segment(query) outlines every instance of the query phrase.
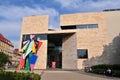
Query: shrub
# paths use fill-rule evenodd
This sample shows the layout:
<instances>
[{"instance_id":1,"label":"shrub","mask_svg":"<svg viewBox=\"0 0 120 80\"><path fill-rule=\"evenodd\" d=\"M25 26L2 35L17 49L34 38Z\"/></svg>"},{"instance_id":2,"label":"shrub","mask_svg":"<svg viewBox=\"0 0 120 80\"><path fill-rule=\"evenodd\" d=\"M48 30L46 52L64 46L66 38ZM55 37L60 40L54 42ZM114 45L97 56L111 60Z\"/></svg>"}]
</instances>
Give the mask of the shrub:
<instances>
[{"instance_id":1,"label":"shrub","mask_svg":"<svg viewBox=\"0 0 120 80\"><path fill-rule=\"evenodd\" d=\"M109 68L115 70L120 70L120 64L106 65L108 64L99 64L101 65L96 65L92 66L92 69L108 69Z\"/></svg>"},{"instance_id":2,"label":"shrub","mask_svg":"<svg viewBox=\"0 0 120 80\"><path fill-rule=\"evenodd\" d=\"M93 69L93 71L91 72L98 74L105 74L105 69Z\"/></svg>"},{"instance_id":3,"label":"shrub","mask_svg":"<svg viewBox=\"0 0 120 80\"><path fill-rule=\"evenodd\" d=\"M40 75L32 73L22 73L14 72L10 72L0 71L0 80L9 80L7 79L12 80L27 80L28 76L29 78L31 74L32 75L34 76L34 80L40 80L41 79Z\"/></svg>"},{"instance_id":4,"label":"shrub","mask_svg":"<svg viewBox=\"0 0 120 80\"><path fill-rule=\"evenodd\" d=\"M113 64L111 69L116 70L120 70L120 64L114 64L114 66Z\"/></svg>"},{"instance_id":5,"label":"shrub","mask_svg":"<svg viewBox=\"0 0 120 80\"><path fill-rule=\"evenodd\" d=\"M92 72L98 74L105 74L106 71L109 67L112 71L112 75L110 76L119 77L120 77L120 64L106 65L108 64L99 64L101 65L96 65L92 66Z\"/></svg>"},{"instance_id":6,"label":"shrub","mask_svg":"<svg viewBox=\"0 0 120 80\"><path fill-rule=\"evenodd\" d=\"M6 63L11 63L8 55L2 52L0 52L0 68L4 66L5 66Z\"/></svg>"},{"instance_id":7,"label":"shrub","mask_svg":"<svg viewBox=\"0 0 120 80\"><path fill-rule=\"evenodd\" d=\"M112 75L115 77L120 77L120 71L115 70Z\"/></svg>"},{"instance_id":8,"label":"shrub","mask_svg":"<svg viewBox=\"0 0 120 80\"><path fill-rule=\"evenodd\" d=\"M108 69L109 66L110 68L110 65L102 64L98 65L92 66L92 69Z\"/></svg>"}]
</instances>

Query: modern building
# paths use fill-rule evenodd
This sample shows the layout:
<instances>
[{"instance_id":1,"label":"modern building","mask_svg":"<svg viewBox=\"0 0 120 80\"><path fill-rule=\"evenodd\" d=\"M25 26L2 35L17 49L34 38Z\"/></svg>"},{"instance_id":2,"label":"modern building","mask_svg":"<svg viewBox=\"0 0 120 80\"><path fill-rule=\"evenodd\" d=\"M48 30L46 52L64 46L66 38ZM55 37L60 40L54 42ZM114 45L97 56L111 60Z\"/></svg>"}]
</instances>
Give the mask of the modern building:
<instances>
[{"instance_id":1,"label":"modern building","mask_svg":"<svg viewBox=\"0 0 120 80\"><path fill-rule=\"evenodd\" d=\"M118 10L106 10L102 12L78 13L76 14L65 14L60 16L60 24L61 30L49 30L48 28L48 24L49 20L48 15L36 16L25 17L23 20L22 28L21 32L20 41L20 51L23 45L22 42L28 40L31 34L33 34L37 37L35 38L36 40L38 36L40 39L43 43L39 51L39 56L35 65L35 69L47 69L52 67L52 62L55 61L56 63L56 68L65 69L80 69L84 68L84 61L89 59L93 57L96 57L102 55L104 48L104 46L109 44L115 36L117 36L120 32L120 11Z\"/></svg>"}]
</instances>

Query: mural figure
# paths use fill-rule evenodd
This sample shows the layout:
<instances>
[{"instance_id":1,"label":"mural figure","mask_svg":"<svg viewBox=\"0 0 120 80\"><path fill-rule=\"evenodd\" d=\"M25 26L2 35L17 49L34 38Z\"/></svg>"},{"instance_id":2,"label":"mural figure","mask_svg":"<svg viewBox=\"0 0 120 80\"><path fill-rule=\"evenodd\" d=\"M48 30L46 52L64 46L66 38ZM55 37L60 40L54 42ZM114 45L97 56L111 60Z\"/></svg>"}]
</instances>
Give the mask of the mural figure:
<instances>
[{"instance_id":1,"label":"mural figure","mask_svg":"<svg viewBox=\"0 0 120 80\"><path fill-rule=\"evenodd\" d=\"M23 68L25 68L25 70L33 71L34 70L34 66L38 57L38 51L40 48L43 42L40 41L40 37L35 37L35 35L27 35L28 38L25 37L27 36L23 36L22 47L23 53L20 60L20 63L16 70L17 71Z\"/></svg>"}]
</instances>

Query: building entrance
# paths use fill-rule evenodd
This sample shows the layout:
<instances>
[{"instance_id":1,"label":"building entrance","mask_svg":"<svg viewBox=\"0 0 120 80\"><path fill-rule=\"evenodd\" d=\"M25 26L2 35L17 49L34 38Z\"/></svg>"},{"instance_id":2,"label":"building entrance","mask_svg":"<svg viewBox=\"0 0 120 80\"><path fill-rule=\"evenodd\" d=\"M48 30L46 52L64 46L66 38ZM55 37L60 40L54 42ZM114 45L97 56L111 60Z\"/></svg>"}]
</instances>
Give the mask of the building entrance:
<instances>
[{"instance_id":1,"label":"building entrance","mask_svg":"<svg viewBox=\"0 0 120 80\"><path fill-rule=\"evenodd\" d=\"M62 68L62 37L61 37L57 34L49 34L48 37L48 46L47 59L47 68Z\"/></svg>"}]
</instances>

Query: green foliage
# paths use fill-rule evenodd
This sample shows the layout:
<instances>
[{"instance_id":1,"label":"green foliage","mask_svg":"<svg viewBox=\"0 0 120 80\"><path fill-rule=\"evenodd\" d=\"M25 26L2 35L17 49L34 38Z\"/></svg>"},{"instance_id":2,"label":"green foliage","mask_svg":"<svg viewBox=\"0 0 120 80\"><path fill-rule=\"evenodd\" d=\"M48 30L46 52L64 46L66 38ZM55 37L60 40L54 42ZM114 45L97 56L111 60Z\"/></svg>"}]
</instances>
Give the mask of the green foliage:
<instances>
[{"instance_id":1,"label":"green foliage","mask_svg":"<svg viewBox=\"0 0 120 80\"><path fill-rule=\"evenodd\" d=\"M100 64L102 65L98 65L92 66L92 70L94 70L91 72L98 74L105 74L106 71L109 67L112 71L112 76L116 77L120 77L120 64L106 65L108 64Z\"/></svg>"},{"instance_id":2,"label":"green foliage","mask_svg":"<svg viewBox=\"0 0 120 80\"><path fill-rule=\"evenodd\" d=\"M26 79L32 75L33 75L34 80L40 80L41 79L40 75L32 73L22 73L14 72L10 72L0 71L0 80L28 80Z\"/></svg>"},{"instance_id":3,"label":"green foliage","mask_svg":"<svg viewBox=\"0 0 120 80\"><path fill-rule=\"evenodd\" d=\"M92 65L92 69L108 69L109 68L113 70L120 70L120 64L106 65L108 64L102 64L93 66Z\"/></svg>"},{"instance_id":4,"label":"green foliage","mask_svg":"<svg viewBox=\"0 0 120 80\"><path fill-rule=\"evenodd\" d=\"M98 65L92 66L92 69L109 69L107 68L111 66L105 64L102 64Z\"/></svg>"},{"instance_id":5,"label":"green foliage","mask_svg":"<svg viewBox=\"0 0 120 80\"><path fill-rule=\"evenodd\" d=\"M120 77L120 71L116 70L113 72L113 76L118 77Z\"/></svg>"},{"instance_id":6,"label":"green foliage","mask_svg":"<svg viewBox=\"0 0 120 80\"><path fill-rule=\"evenodd\" d=\"M111 65L111 69L116 70L120 70L120 64L113 64L115 65Z\"/></svg>"},{"instance_id":7,"label":"green foliage","mask_svg":"<svg viewBox=\"0 0 120 80\"><path fill-rule=\"evenodd\" d=\"M98 74L104 74L106 70L104 69L93 69L93 71L91 72Z\"/></svg>"},{"instance_id":8,"label":"green foliage","mask_svg":"<svg viewBox=\"0 0 120 80\"><path fill-rule=\"evenodd\" d=\"M0 67L4 66L7 62L10 62L9 57L8 55L2 52L0 52Z\"/></svg>"}]
</instances>

